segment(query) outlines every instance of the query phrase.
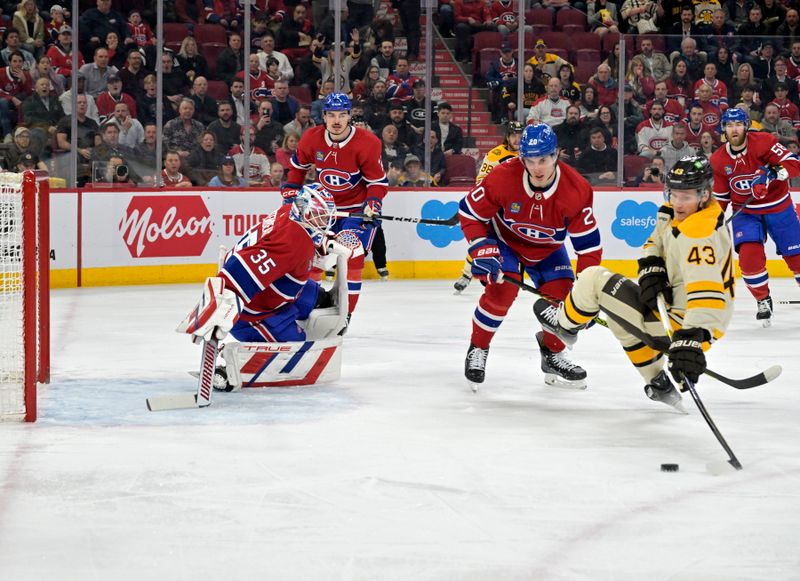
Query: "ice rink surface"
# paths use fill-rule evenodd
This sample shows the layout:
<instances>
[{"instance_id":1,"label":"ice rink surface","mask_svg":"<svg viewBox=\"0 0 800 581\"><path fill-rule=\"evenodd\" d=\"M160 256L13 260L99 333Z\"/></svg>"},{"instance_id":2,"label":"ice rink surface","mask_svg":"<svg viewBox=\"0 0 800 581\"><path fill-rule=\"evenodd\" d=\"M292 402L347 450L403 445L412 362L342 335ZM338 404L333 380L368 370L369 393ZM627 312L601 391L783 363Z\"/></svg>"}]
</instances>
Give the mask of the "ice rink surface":
<instances>
[{"instance_id":1,"label":"ice rink surface","mask_svg":"<svg viewBox=\"0 0 800 581\"><path fill-rule=\"evenodd\" d=\"M684 396L688 417L645 398L641 381L609 331L597 326L584 333L570 356L590 373L588 391L563 390L544 386L535 342L531 295L520 296L492 344L484 387L474 395L463 380L463 362L480 287L475 283L461 296L453 296L451 281L367 282L344 347L343 379L329 386L216 393L211 408L154 413L145 410L145 397L196 389L188 370L197 368L200 349L172 330L199 297L200 285L80 289L53 291L53 383L40 389L40 420L34 425L0 425L0 580L192 580L203 579L293 581L730 580L800 580L800 305L777 306L774 327L765 330L754 321L755 303L739 282L736 316L727 336L708 353L709 367L729 377L745 377L778 363L784 374L769 385L742 392L704 377L698 388L713 418L745 467L740 473L713 477L704 465L727 458L689 397ZM772 281L774 299L800 299L792 280ZM664 462L680 463L679 473L659 472Z\"/></svg>"}]
</instances>

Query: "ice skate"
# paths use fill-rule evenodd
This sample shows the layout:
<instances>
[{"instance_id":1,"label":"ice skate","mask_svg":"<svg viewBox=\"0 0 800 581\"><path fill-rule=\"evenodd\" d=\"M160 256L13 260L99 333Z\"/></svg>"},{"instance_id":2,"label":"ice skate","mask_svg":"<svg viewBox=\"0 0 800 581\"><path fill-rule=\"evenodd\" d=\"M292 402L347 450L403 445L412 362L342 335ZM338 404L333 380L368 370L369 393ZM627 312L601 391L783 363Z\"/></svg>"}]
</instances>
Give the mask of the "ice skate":
<instances>
[{"instance_id":1,"label":"ice skate","mask_svg":"<svg viewBox=\"0 0 800 581\"><path fill-rule=\"evenodd\" d=\"M767 296L765 299L757 301L757 310L756 319L762 323L763 327L770 327L772 323L773 307L771 296Z\"/></svg>"},{"instance_id":2,"label":"ice skate","mask_svg":"<svg viewBox=\"0 0 800 581\"><path fill-rule=\"evenodd\" d=\"M387 268L378 268L377 271L380 281L384 282L388 281L389 277L389 272Z\"/></svg>"},{"instance_id":3,"label":"ice skate","mask_svg":"<svg viewBox=\"0 0 800 581\"><path fill-rule=\"evenodd\" d=\"M541 353L541 368L545 375L545 383L550 386L563 387L583 390L587 388L587 384L586 380L587 374L584 369L567 359L563 352L558 353L554 353L544 345L543 338L543 332L538 332L536 337Z\"/></svg>"},{"instance_id":4,"label":"ice skate","mask_svg":"<svg viewBox=\"0 0 800 581\"><path fill-rule=\"evenodd\" d=\"M685 414L688 413L683 405L681 396L670 380L666 372L662 370L659 374L648 383L644 388L645 393L651 400L661 402L672 407L681 413Z\"/></svg>"},{"instance_id":5,"label":"ice skate","mask_svg":"<svg viewBox=\"0 0 800 581\"><path fill-rule=\"evenodd\" d=\"M578 332L582 327L572 330L566 329L561 326L558 321L559 310L563 308L563 303L554 304L546 299L542 298L536 301L533 306L533 310L536 317L544 329L557 336L568 348L572 348L577 340Z\"/></svg>"},{"instance_id":6,"label":"ice skate","mask_svg":"<svg viewBox=\"0 0 800 581\"><path fill-rule=\"evenodd\" d=\"M470 283L472 279L472 276L467 274L463 274L454 284L455 294L460 294Z\"/></svg>"},{"instance_id":7,"label":"ice skate","mask_svg":"<svg viewBox=\"0 0 800 581\"><path fill-rule=\"evenodd\" d=\"M465 361L465 376L468 381L473 392L477 392L479 384L484 383L486 359L488 354L488 349L482 349L470 344Z\"/></svg>"}]
</instances>

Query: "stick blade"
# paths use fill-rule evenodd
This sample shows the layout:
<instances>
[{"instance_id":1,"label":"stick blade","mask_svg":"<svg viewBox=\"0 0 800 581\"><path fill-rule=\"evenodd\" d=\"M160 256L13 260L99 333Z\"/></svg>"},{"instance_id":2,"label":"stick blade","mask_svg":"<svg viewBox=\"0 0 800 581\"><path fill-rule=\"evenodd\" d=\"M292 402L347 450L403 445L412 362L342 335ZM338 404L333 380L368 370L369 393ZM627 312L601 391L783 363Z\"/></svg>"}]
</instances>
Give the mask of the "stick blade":
<instances>
[{"instance_id":1,"label":"stick blade","mask_svg":"<svg viewBox=\"0 0 800 581\"><path fill-rule=\"evenodd\" d=\"M151 397L146 400L148 411L164 411L180 409L189 409L201 407L197 402L197 396L193 393L185 393L181 394L173 394Z\"/></svg>"},{"instance_id":2,"label":"stick blade","mask_svg":"<svg viewBox=\"0 0 800 581\"><path fill-rule=\"evenodd\" d=\"M768 383L780 376L782 372L782 367L779 365L774 365L763 372L764 377Z\"/></svg>"},{"instance_id":3,"label":"stick blade","mask_svg":"<svg viewBox=\"0 0 800 581\"><path fill-rule=\"evenodd\" d=\"M733 460L709 462L706 465L707 470L713 475L717 476L736 473L738 471L742 470L742 465L737 459L731 459Z\"/></svg>"}]
</instances>

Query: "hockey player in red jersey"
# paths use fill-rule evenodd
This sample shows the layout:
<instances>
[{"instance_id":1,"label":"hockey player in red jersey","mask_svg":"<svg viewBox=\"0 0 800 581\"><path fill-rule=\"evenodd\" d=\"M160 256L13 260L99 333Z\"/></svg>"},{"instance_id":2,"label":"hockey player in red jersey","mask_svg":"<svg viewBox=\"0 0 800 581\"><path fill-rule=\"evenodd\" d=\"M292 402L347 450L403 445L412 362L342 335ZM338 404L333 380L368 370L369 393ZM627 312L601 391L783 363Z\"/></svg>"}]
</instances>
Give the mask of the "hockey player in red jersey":
<instances>
[{"instance_id":1,"label":"hockey player in red jersey","mask_svg":"<svg viewBox=\"0 0 800 581\"><path fill-rule=\"evenodd\" d=\"M710 158L714 173L713 194L725 210L730 203L737 214L732 218L733 239L744 281L748 289L757 301L758 311L756 317L765 327L771 324L773 306L769 289L764 244L768 235L772 238L780 255L794 274L795 279L800 285L800 224L788 188L789 179L800 176L800 158L782 145L770 133L748 132L750 117L743 109L731 108L722 115L722 127L728 143L717 149Z\"/></svg>"},{"instance_id":2,"label":"hockey player in red jersey","mask_svg":"<svg viewBox=\"0 0 800 581\"><path fill-rule=\"evenodd\" d=\"M564 299L572 286L574 275L564 243L568 234L578 257L577 272L600 263L602 251L599 231L594 218L592 189L578 172L557 160L557 137L546 123L526 126L521 138L518 157L499 165L460 202L459 212L461 227L469 244L473 275L485 282L485 289L474 312L471 341L465 363L465 376L475 390L484 380L486 360L490 343L518 293L518 287L503 280L508 277L520 282L522 267L543 295L560 300ZM541 365L547 384L586 388L586 372L563 356L564 344L549 331L535 334L541 353Z\"/></svg>"},{"instance_id":3,"label":"hockey player in red jersey","mask_svg":"<svg viewBox=\"0 0 800 581\"><path fill-rule=\"evenodd\" d=\"M304 180L307 172L313 165L316 169L318 182L333 195L337 211L349 213L360 212L367 216L363 218L348 217L337 219L333 227L334 233L347 229L356 231L364 249L364 253L359 253L348 262L348 293L350 314L355 310L361 288L364 255L370 250L375 234L375 228L379 225L382 202L388 191L388 182L380 158L382 148L380 140L368 130L352 127L350 123L351 105L349 97L342 93L331 93L326 97L323 112L324 125L311 128L304 133L292 158L286 183L281 190L285 200L291 199Z\"/></svg>"}]
</instances>

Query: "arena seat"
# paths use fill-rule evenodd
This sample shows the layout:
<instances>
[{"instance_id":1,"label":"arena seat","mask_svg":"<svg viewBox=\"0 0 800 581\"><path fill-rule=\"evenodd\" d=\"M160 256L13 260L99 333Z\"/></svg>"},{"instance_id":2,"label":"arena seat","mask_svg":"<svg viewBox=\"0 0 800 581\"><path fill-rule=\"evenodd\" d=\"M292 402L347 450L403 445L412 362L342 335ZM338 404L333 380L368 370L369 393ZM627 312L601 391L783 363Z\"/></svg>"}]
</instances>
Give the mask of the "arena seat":
<instances>
[{"instance_id":1,"label":"arena seat","mask_svg":"<svg viewBox=\"0 0 800 581\"><path fill-rule=\"evenodd\" d=\"M446 173L447 185L474 185L477 176L476 163L474 158L468 155L460 154L453 154L445 156Z\"/></svg>"},{"instance_id":2,"label":"arena seat","mask_svg":"<svg viewBox=\"0 0 800 581\"><path fill-rule=\"evenodd\" d=\"M635 155L624 155L623 164L624 185L635 185L635 181L642 172L645 166L649 164L651 160L643 156Z\"/></svg>"},{"instance_id":3,"label":"arena seat","mask_svg":"<svg viewBox=\"0 0 800 581\"><path fill-rule=\"evenodd\" d=\"M563 30L565 25L577 25L581 26L582 30L587 30L587 15L582 11L575 9L561 9L556 14L556 29Z\"/></svg>"},{"instance_id":4,"label":"arena seat","mask_svg":"<svg viewBox=\"0 0 800 581\"><path fill-rule=\"evenodd\" d=\"M197 24L194 29L194 35L199 47L207 43L218 43L227 44L227 36L224 28L218 24Z\"/></svg>"},{"instance_id":5,"label":"arena seat","mask_svg":"<svg viewBox=\"0 0 800 581\"><path fill-rule=\"evenodd\" d=\"M186 25L181 23L163 23L164 39L164 43L173 42L181 43L188 34L188 29Z\"/></svg>"}]
</instances>

